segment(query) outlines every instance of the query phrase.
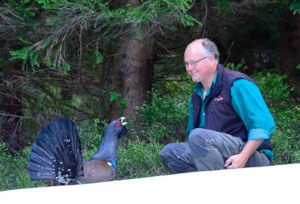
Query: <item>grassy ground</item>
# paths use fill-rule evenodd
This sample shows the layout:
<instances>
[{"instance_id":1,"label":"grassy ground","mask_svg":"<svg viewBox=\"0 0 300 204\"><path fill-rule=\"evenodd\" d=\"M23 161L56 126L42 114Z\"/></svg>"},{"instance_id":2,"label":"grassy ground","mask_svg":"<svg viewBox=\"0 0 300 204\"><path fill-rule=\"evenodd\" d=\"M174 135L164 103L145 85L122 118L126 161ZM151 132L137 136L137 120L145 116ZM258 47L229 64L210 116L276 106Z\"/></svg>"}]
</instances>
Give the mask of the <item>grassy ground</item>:
<instances>
[{"instance_id":1,"label":"grassy ground","mask_svg":"<svg viewBox=\"0 0 300 204\"><path fill-rule=\"evenodd\" d=\"M139 130L132 130L129 136L137 136L137 140L131 141L126 137L121 139L119 143L118 156L118 171L116 180L146 177L160 175L168 174L161 164L159 157L159 152L166 143L180 141L184 141L187 118L187 109L191 85L185 85L183 88L174 90L174 86L168 87L174 95L168 96L169 95L160 96L161 92L154 90L151 92L152 100L150 104L145 104L137 109L138 112L141 117L141 122ZM296 163L300 162L300 108L299 101L291 99L289 94L290 88L283 82L285 78L275 71L263 73L257 73L252 76L258 83L268 104L276 123L276 130L272 137L272 141L275 155L272 165L292 163ZM14 156L6 154L6 150L4 145L0 143L0 191L12 189L27 188L42 186L47 186L46 182L34 182L29 179L27 167L31 147L27 147L21 152L16 152ZM106 126L105 121L93 120L78 123L78 128L80 135L83 154L84 159L88 159L97 149L101 142L102 136Z\"/></svg>"}]
</instances>

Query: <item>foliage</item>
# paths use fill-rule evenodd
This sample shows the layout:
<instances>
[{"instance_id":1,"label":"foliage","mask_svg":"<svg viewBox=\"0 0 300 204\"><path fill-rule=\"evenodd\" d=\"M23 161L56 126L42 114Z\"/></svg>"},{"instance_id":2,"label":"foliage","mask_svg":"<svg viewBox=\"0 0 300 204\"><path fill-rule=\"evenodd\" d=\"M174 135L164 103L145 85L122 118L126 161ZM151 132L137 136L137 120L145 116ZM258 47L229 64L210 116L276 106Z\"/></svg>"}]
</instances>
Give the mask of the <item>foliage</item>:
<instances>
[{"instance_id":1,"label":"foliage","mask_svg":"<svg viewBox=\"0 0 300 204\"><path fill-rule=\"evenodd\" d=\"M152 143L163 143L167 141L172 141L174 142L179 139L186 139L185 134L188 115L188 103L189 99L180 95L172 94L160 97L158 96L159 91L154 89L153 89L151 93L151 103L146 103L139 107L137 107L137 112L139 115L140 120L140 124L143 128L137 131L141 138Z\"/></svg>"},{"instance_id":2,"label":"foliage","mask_svg":"<svg viewBox=\"0 0 300 204\"><path fill-rule=\"evenodd\" d=\"M290 104L290 108L286 108L280 107L272 108L271 111L273 115L276 122L276 130L272 137L272 142L275 154L274 164L296 163L300 162L300 104Z\"/></svg>"},{"instance_id":3,"label":"foliage","mask_svg":"<svg viewBox=\"0 0 300 204\"><path fill-rule=\"evenodd\" d=\"M29 63L33 70L35 70L34 67L39 67L38 57L38 53L37 51L33 51L31 50L27 47L26 47L23 49L14 51L10 51L10 54L13 56L9 59L12 61L17 59L21 59L23 61L22 66L22 70L26 69L25 68L26 63L29 62Z\"/></svg>"},{"instance_id":4,"label":"foliage","mask_svg":"<svg viewBox=\"0 0 300 204\"><path fill-rule=\"evenodd\" d=\"M0 191L11 189L29 188L36 187L46 186L47 185L43 182L34 182L30 180L28 172L28 160L31 149L32 148L28 147L21 152L15 152L15 155L11 156L13 155L8 154L4 144L0 142Z\"/></svg>"},{"instance_id":5,"label":"foliage","mask_svg":"<svg viewBox=\"0 0 300 204\"><path fill-rule=\"evenodd\" d=\"M262 70L264 71L254 73L254 78L259 85L260 89L261 90L265 100L269 106L269 107L273 108L274 107L279 107L283 108L285 105L289 105L291 103L290 100L294 100L291 97L290 92L294 89L293 87L289 87L284 81L286 79L286 75L281 75L279 69L273 69L269 70Z\"/></svg>"},{"instance_id":6,"label":"foliage","mask_svg":"<svg viewBox=\"0 0 300 204\"><path fill-rule=\"evenodd\" d=\"M113 102L118 102L122 110L126 109L126 104L125 106L126 101L126 97L122 98L122 95L115 92L110 92L110 101Z\"/></svg>"},{"instance_id":7,"label":"foliage","mask_svg":"<svg viewBox=\"0 0 300 204\"><path fill-rule=\"evenodd\" d=\"M107 121L101 121L98 119L94 119L92 120L88 120L82 121L77 124L79 136L84 160L88 160L98 149L102 141L105 131L108 126L108 125Z\"/></svg>"},{"instance_id":8,"label":"foliage","mask_svg":"<svg viewBox=\"0 0 300 204\"><path fill-rule=\"evenodd\" d=\"M219 0L217 4L217 11L220 12L223 10L228 10L229 12L231 8L232 10L232 3L229 2L231 1L225 0Z\"/></svg>"},{"instance_id":9,"label":"foliage","mask_svg":"<svg viewBox=\"0 0 300 204\"><path fill-rule=\"evenodd\" d=\"M148 143L138 138L135 142L131 141L126 145L122 146L118 149L118 170L117 179L128 179L146 177L167 174L167 172L160 161L159 154L163 146L162 144L152 143ZM122 141L126 140L125 137Z\"/></svg>"},{"instance_id":10,"label":"foliage","mask_svg":"<svg viewBox=\"0 0 300 204\"><path fill-rule=\"evenodd\" d=\"M244 58L239 62L241 63L236 64L232 63L228 63L226 64L226 68L234 71L238 71L243 73L247 73L246 72L248 68L246 64L246 62Z\"/></svg>"},{"instance_id":11,"label":"foliage","mask_svg":"<svg viewBox=\"0 0 300 204\"><path fill-rule=\"evenodd\" d=\"M145 39L150 36L141 36L140 30L141 24L148 24L157 29L152 29L149 34L152 35L156 32L165 28L175 30L176 24L180 24L185 27L196 25L201 25L201 23L189 14L191 0L171 0L159 1L153 0L143 1L137 6L133 6L129 4L123 7L114 7L100 1L89 0L87 1L59 1L55 0L43 1L34 1L29 0L23 1L19 5L10 0L10 7L7 8L18 17L30 23L31 29L34 24L34 32L41 33L40 39L34 39L34 42L29 41L30 36L26 36L27 31L20 38L24 44L23 48L16 50L10 52L12 56L11 60L19 59L23 61L23 70L26 63L32 68L38 67L41 61L52 67L57 68L66 72L70 70L70 62L68 62L68 50L77 45L80 54L80 58L90 52L94 53L95 57L94 60L98 63L102 63L104 50L99 48L107 46L113 40L124 34L137 34L139 39ZM34 19L43 18L39 21ZM39 56L41 60L37 60ZM88 39L85 43L83 41ZM82 53L85 47L84 53Z\"/></svg>"},{"instance_id":12,"label":"foliage","mask_svg":"<svg viewBox=\"0 0 300 204\"><path fill-rule=\"evenodd\" d=\"M289 7L292 12L293 10L293 14L296 15L298 13L300 13L300 2L297 0L292 0Z\"/></svg>"},{"instance_id":13,"label":"foliage","mask_svg":"<svg viewBox=\"0 0 300 204\"><path fill-rule=\"evenodd\" d=\"M195 3L191 0L140 1L140 5L123 5L124 1L111 1L107 2L90 0L86 1L77 0L67 1L49 0L45 1L41 0L37 1L29 0L18 2L13 0L0 2L1 22L0 28L1 40L1 53L0 64L10 64L14 66L5 66L1 73L0 77L5 78L11 70L14 82L10 89L4 87L13 83L9 77L7 84L1 79L1 94L12 98L16 97L15 91L19 91L23 99L17 98L26 118L34 119L40 125L55 117L69 116L80 120L97 116L107 118L108 106L113 102L119 103L122 110L126 109L125 103L128 99L124 96L117 99L110 100L110 79L116 72L111 71L113 58L118 52L117 47L120 37L137 35L141 39L147 40L151 37L156 36L163 39L180 29L202 24L191 15L191 6ZM142 25L150 25L146 35L141 35ZM54 95L52 89L58 90Z\"/></svg>"}]
</instances>

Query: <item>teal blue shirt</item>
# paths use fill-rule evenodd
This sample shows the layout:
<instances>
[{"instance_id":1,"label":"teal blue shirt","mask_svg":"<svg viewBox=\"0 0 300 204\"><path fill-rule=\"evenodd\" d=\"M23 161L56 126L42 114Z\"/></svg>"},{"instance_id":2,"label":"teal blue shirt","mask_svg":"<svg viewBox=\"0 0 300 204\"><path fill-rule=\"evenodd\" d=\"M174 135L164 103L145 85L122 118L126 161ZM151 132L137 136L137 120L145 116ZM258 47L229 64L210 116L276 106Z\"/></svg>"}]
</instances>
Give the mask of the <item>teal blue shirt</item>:
<instances>
[{"instance_id":1,"label":"teal blue shirt","mask_svg":"<svg viewBox=\"0 0 300 204\"><path fill-rule=\"evenodd\" d=\"M271 138L271 136L275 129L275 123L273 118L266 104L258 87L253 83L245 79L239 79L234 82L231 88L232 104L234 109L244 123L249 133L248 136L248 141L262 139L267 140ZM193 104L191 99L189 104L190 108L187 130L187 137L193 128ZM198 128L204 128L205 116L204 112L206 103L205 98L202 104L200 118L201 116L201 122ZM202 87L201 83L197 83L194 89L203 100L202 91ZM273 154L271 150L263 150L266 154L272 161L273 158ZM210 93L212 88L214 87L217 76L216 76L210 89L208 90L207 95Z\"/></svg>"}]
</instances>

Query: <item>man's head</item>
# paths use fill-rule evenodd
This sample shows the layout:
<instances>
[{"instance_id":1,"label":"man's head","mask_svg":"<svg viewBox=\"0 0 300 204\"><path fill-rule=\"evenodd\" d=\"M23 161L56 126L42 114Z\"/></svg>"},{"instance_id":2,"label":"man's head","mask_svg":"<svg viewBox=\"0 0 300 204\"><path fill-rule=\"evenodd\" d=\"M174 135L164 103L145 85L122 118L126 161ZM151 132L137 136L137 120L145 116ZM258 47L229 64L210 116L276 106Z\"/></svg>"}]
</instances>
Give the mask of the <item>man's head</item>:
<instances>
[{"instance_id":1,"label":"man's head","mask_svg":"<svg viewBox=\"0 0 300 204\"><path fill-rule=\"evenodd\" d=\"M210 40L206 38L202 39L199 39L195 40L187 46L187 47L184 54L184 58L186 70L192 77L193 81L197 82L201 82L203 86L210 85L212 81L216 74L216 68L218 63L219 57L219 53L216 45Z\"/></svg>"}]
</instances>

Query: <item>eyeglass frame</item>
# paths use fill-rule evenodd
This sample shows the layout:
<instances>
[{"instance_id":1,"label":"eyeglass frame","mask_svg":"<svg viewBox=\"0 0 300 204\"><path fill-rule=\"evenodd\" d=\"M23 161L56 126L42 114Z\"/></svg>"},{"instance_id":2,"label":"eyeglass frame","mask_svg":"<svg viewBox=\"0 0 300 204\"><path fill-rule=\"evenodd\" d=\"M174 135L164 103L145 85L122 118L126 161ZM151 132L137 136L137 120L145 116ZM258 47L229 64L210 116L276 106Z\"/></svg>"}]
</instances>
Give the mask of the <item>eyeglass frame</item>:
<instances>
[{"instance_id":1,"label":"eyeglass frame","mask_svg":"<svg viewBox=\"0 0 300 204\"><path fill-rule=\"evenodd\" d=\"M208 56L204 57L198 60L189 62L184 62L185 67L188 67L188 65L194 66L195 65L199 62L209 57L206 57Z\"/></svg>"}]
</instances>

